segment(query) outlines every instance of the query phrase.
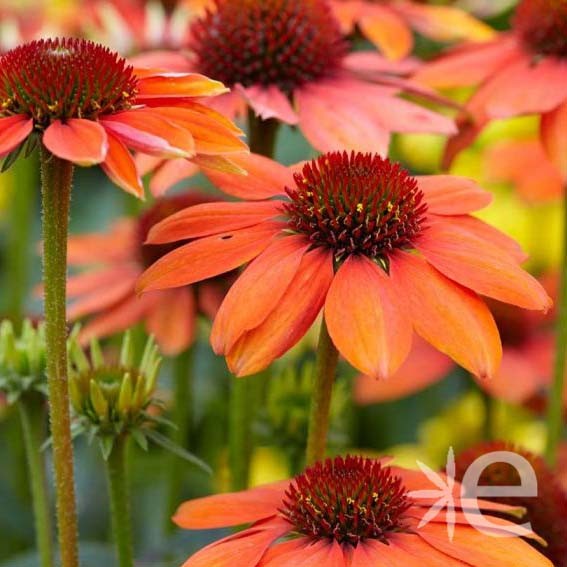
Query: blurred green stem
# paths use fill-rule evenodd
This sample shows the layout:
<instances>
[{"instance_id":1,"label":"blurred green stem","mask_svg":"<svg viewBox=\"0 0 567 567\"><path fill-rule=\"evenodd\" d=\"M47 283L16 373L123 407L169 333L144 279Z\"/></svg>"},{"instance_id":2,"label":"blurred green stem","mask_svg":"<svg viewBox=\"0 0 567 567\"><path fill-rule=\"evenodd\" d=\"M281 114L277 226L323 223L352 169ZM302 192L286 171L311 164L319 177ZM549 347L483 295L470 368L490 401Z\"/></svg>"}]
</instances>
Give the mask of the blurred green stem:
<instances>
[{"instance_id":1,"label":"blurred green stem","mask_svg":"<svg viewBox=\"0 0 567 567\"><path fill-rule=\"evenodd\" d=\"M248 116L249 131L248 142L251 152L259 154L270 158L274 158L278 130L280 124L278 120L274 119L263 120L255 115L254 111L250 108Z\"/></svg>"},{"instance_id":2,"label":"blurred green stem","mask_svg":"<svg viewBox=\"0 0 567 567\"><path fill-rule=\"evenodd\" d=\"M318 347L310 415L306 462L308 466L324 458L326 449L330 409L333 388L338 360L338 352L329 335L326 324L323 318L321 325Z\"/></svg>"},{"instance_id":3,"label":"blurred green stem","mask_svg":"<svg viewBox=\"0 0 567 567\"><path fill-rule=\"evenodd\" d=\"M45 314L50 421L55 475L56 508L61 567L77 567L79 563L78 554L78 534L74 479L73 449L71 436L67 369L66 280L67 241L70 201L73 172L73 164L53 156L42 145L41 152L41 166L43 225L43 257L45 296Z\"/></svg>"},{"instance_id":4,"label":"blurred green stem","mask_svg":"<svg viewBox=\"0 0 567 567\"><path fill-rule=\"evenodd\" d=\"M554 467L557 460L558 447L561 441L564 428L563 412L564 404L564 391L567 356L567 198L563 198L564 213L563 224L562 260L561 265L560 284L557 302L558 319L557 324L556 351L552 386L549 395L547 422L547 435L546 458L550 466Z\"/></svg>"},{"instance_id":5,"label":"blurred green stem","mask_svg":"<svg viewBox=\"0 0 567 567\"><path fill-rule=\"evenodd\" d=\"M131 529L130 494L127 474L128 436L123 434L115 438L113 447L106 463L110 502L112 531L116 547L116 551L119 567L133 567L134 563L133 556L133 549Z\"/></svg>"},{"instance_id":6,"label":"blurred green stem","mask_svg":"<svg viewBox=\"0 0 567 567\"><path fill-rule=\"evenodd\" d=\"M174 403L173 420L177 428L172 435L172 440L178 445L186 449L191 434L193 414L193 373L194 353L193 348L190 347L173 359ZM181 501L183 486L183 480L186 475L185 469L179 464L176 456L172 454L170 458L171 462L168 468L168 479L165 526L166 533L172 533L175 527L171 518Z\"/></svg>"},{"instance_id":7,"label":"blurred green stem","mask_svg":"<svg viewBox=\"0 0 567 567\"><path fill-rule=\"evenodd\" d=\"M7 299L7 314L14 323L16 328L19 328L24 316L26 297L29 290L29 276L32 240L33 222L37 185L37 166L35 154L27 159L20 159L15 162L8 174L12 186L10 200L10 209L8 219L7 245L6 249Z\"/></svg>"},{"instance_id":8,"label":"blurred green stem","mask_svg":"<svg viewBox=\"0 0 567 567\"><path fill-rule=\"evenodd\" d=\"M45 469L45 460L41 447L46 438L44 399L40 394L31 394L20 398L18 405L28 465L28 472L33 504L36 540L41 567L53 567L53 550L52 541L53 535Z\"/></svg>"}]
</instances>

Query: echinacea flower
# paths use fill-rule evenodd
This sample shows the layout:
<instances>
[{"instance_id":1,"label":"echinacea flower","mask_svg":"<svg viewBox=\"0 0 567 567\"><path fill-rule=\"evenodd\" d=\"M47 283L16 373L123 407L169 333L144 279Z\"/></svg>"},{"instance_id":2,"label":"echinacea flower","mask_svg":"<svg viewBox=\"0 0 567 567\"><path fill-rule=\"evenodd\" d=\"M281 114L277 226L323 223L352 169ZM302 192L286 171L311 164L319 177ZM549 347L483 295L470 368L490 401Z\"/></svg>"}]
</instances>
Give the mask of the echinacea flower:
<instances>
[{"instance_id":1,"label":"echinacea flower","mask_svg":"<svg viewBox=\"0 0 567 567\"><path fill-rule=\"evenodd\" d=\"M211 180L226 193L243 198L245 202L204 204L186 209L157 224L150 232L148 242L162 244L196 238L158 260L139 280L140 291L175 288L223 273L251 262L228 293L214 321L211 340L215 352L226 356L230 369L239 376L260 371L291 348L307 332L324 306L324 317L335 348L357 369L375 377L387 378L399 368L411 349L413 330L480 378L495 375L501 358L501 344L492 314L476 293L531 309L547 310L552 303L540 283L518 266L521 255L515 242L492 227L468 215L490 203L491 196L468 179L450 176L411 177L402 167L375 154L336 152L325 154L294 171L253 153L239 162L249 173L248 177L211 171Z\"/></svg>"},{"instance_id":2,"label":"echinacea flower","mask_svg":"<svg viewBox=\"0 0 567 567\"><path fill-rule=\"evenodd\" d=\"M448 159L469 143L489 120L528 114L541 114L541 138L543 145L564 179L567 177L567 4L563 0L522 0L517 7L512 23L512 31L500 34L495 40L487 43L462 46L417 71L416 80L438 88L480 85L465 107L470 118L463 117L463 132L453 141L448 151Z\"/></svg>"},{"instance_id":3,"label":"echinacea flower","mask_svg":"<svg viewBox=\"0 0 567 567\"><path fill-rule=\"evenodd\" d=\"M462 9L452 6L430 5L409 0L331 0L331 5L344 33L348 35L354 31L355 27L387 57L393 59L403 58L411 53L414 42L412 29L433 40L447 42L461 40L482 41L490 38L495 34L491 28Z\"/></svg>"},{"instance_id":4,"label":"echinacea flower","mask_svg":"<svg viewBox=\"0 0 567 567\"><path fill-rule=\"evenodd\" d=\"M204 17L194 20L190 30L188 68L216 79L231 88L231 92L215 100L215 106L232 117L247 105L262 119L274 118L285 123L298 126L310 143L320 151L348 149L386 153L391 132L434 132L447 134L455 131L453 121L398 96L406 84L395 76L416 65L405 62L396 63L383 59L376 53L348 53L348 46L326 0L216 0ZM377 73L372 82L361 77L361 71L368 68Z\"/></svg>"},{"instance_id":5,"label":"echinacea flower","mask_svg":"<svg viewBox=\"0 0 567 567\"><path fill-rule=\"evenodd\" d=\"M203 194L190 192L160 199L137 219L125 218L116 221L108 232L72 236L69 240L69 264L77 266L97 266L92 269L70 277L67 284L68 297L74 300L69 309L69 320L75 320L87 316L91 316L79 335L83 343L94 337L103 337L116 333L143 321L149 334L153 334L163 353L167 355L174 355L183 351L193 342L196 316L200 312L211 318L215 315L224 293L223 284L219 281L207 282L194 286L148 294L137 298L135 291L136 280L149 265L166 253L172 250L172 246L144 246L147 235L154 224L174 213L192 204L208 202L211 198Z\"/></svg>"},{"instance_id":6,"label":"echinacea flower","mask_svg":"<svg viewBox=\"0 0 567 567\"><path fill-rule=\"evenodd\" d=\"M28 143L33 145L37 139L54 155L71 163L86 166L99 164L111 180L125 190L143 197L143 186L129 149L169 158L205 159L209 164L217 154L246 151L246 146L226 124L226 120L198 102L203 97L214 96L227 91L222 84L197 74L164 72L151 69L134 69L116 54L102 46L83 39L66 38L34 41L11 50L0 57L0 156L11 160Z\"/></svg>"},{"instance_id":7,"label":"echinacea flower","mask_svg":"<svg viewBox=\"0 0 567 567\"><path fill-rule=\"evenodd\" d=\"M567 496L556 474L550 469L542 458L526 450L520 449L512 444L500 441L495 441L471 447L456 457L456 478L461 482L466 472L475 460L487 454L495 452L514 452L528 462L535 474L538 491L536 496L489 497L490 501L510 505L520 506L526 509L526 515L521 521L529 521L532 528L545 542L545 546L534 540L527 540L533 547L552 561L555 567L567 567ZM497 462L485 467L480 478L479 486L519 486L521 482L518 470L508 463Z\"/></svg>"},{"instance_id":8,"label":"echinacea flower","mask_svg":"<svg viewBox=\"0 0 567 567\"><path fill-rule=\"evenodd\" d=\"M431 565L447 567L485 567L552 566L548 560L515 534L533 535L507 520L468 514L474 525L468 523L464 513L470 503L460 499L458 482L454 489L455 517L454 535L451 542L448 532L449 511L442 509L428 522L421 522L436 500L418 498L412 495L420 491L438 492L439 488L422 473L384 465L379 461L361 457L346 456L316 463L291 480L257 487L243 492L215 495L183 503L173 519L177 525L186 529L205 529L251 524L248 528L203 548L185 562L184 567L277 567L281 566L338 567L366 567L384 565L391 567L409 567ZM478 500L480 510L511 512L513 508ZM476 529L486 519L496 524L491 534L482 533Z\"/></svg>"},{"instance_id":9,"label":"echinacea flower","mask_svg":"<svg viewBox=\"0 0 567 567\"><path fill-rule=\"evenodd\" d=\"M547 390L551 382L555 344L553 325L554 312L545 315L532 311L528 311L502 302L490 300L487 303L493 316L502 341L503 353L500 367L490 380L478 380L478 385L491 396L515 404L526 404ZM450 360L420 340L415 346L403 365L390 381L378 381L368 376L358 376L355 385L355 399L362 405L398 399L420 391L446 377L452 367ZM548 278L546 288L551 294L552 278Z\"/></svg>"}]
</instances>

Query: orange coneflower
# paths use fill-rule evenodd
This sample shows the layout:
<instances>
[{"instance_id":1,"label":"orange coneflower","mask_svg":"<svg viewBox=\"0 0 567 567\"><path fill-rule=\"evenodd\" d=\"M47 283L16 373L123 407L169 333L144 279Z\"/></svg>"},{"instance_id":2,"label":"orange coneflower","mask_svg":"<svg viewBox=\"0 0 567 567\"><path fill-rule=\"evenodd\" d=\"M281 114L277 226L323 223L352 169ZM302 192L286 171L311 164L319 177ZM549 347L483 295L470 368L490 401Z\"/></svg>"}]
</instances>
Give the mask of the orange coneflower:
<instances>
[{"instance_id":1,"label":"orange coneflower","mask_svg":"<svg viewBox=\"0 0 567 567\"><path fill-rule=\"evenodd\" d=\"M478 376L494 376L501 357L501 344L492 315L477 293L532 309L548 309L552 302L538 282L519 267L517 245L502 233L468 214L490 203L490 195L467 179L450 176L411 177L402 167L374 154L335 152L316 158L296 172L255 154L240 161L249 173L248 177L214 172L210 176L220 189L249 201L200 205L180 212L152 228L148 242L161 243L197 238L157 261L140 279L141 291L171 288L199 281L253 261L229 292L216 317L211 338L215 352L226 356L232 372L245 376L264 368L294 345L307 331L325 305L325 321L336 348L358 370L376 377L388 377L399 368L411 348L412 330Z\"/></svg>"},{"instance_id":2,"label":"orange coneflower","mask_svg":"<svg viewBox=\"0 0 567 567\"><path fill-rule=\"evenodd\" d=\"M497 39L488 43L459 47L455 51L426 66L416 74L418 80L439 88L448 87L481 85L465 107L474 122L469 124L467 118L463 118L463 130L449 148L449 157L468 144L488 120L528 114L541 114L541 138L544 146L563 177L567 177L567 72L567 4L562 0L522 0L516 9L511 32L502 33Z\"/></svg>"},{"instance_id":3,"label":"orange coneflower","mask_svg":"<svg viewBox=\"0 0 567 567\"><path fill-rule=\"evenodd\" d=\"M513 452L521 456L528 462L536 476L538 489L538 495L491 498L489 500L503 504L520 506L526 509L526 517L520 521L529 521L534 531L545 540L545 545L533 540L528 542L552 561L555 567L567 567L567 494L564 490L557 475L550 469L542 458L526 450L520 449L509 443L498 441L473 446L456 457L456 479L461 481L469 468L475 460L486 454L496 452ZM479 486L519 486L521 483L519 471L507 462L497 462L485 467L479 480Z\"/></svg>"},{"instance_id":4,"label":"orange coneflower","mask_svg":"<svg viewBox=\"0 0 567 567\"><path fill-rule=\"evenodd\" d=\"M143 186L128 147L147 154L165 157L179 157L196 160L227 152L242 152L247 148L237 136L237 129L228 127L226 120L198 102L203 97L215 96L227 90L222 84L198 74L169 72L152 69L134 69L123 59L105 47L83 39L66 38L34 41L11 50L0 57L0 156L15 157L27 141L28 147L38 139L54 156L81 166L99 164L110 178L123 189L138 196L143 196Z\"/></svg>"},{"instance_id":5,"label":"orange coneflower","mask_svg":"<svg viewBox=\"0 0 567 567\"><path fill-rule=\"evenodd\" d=\"M148 333L153 334L163 353L167 355L175 355L185 350L193 341L197 313L201 312L211 318L215 316L225 291L223 283L219 281L205 282L199 285L151 293L140 297L136 297L135 288L137 279L148 266L175 247L171 245L160 246L144 245L149 230L159 221L188 206L212 201L211 197L198 192L190 192L160 199L137 219L127 218L117 220L108 232L73 236L69 240L69 264L77 266L94 265L98 267L69 278L67 288L69 298L74 300L68 311L69 320L74 320L89 315L90 319L81 331L80 339L86 342L95 337L103 337L122 331L139 322L144 322Z\"/></svg>"},{"instance_id":6,"label":"orange coneflower","mask_svg":"<svg viewBox=\"0 0 567 567\"><path fill-rule=\"evenodd\" d=\"M550 566L551 562L515 534L534 535L505 519L487 516L496 526L490 534L478 532L475 526L483 523L483 516L466 514L472 523L468 523L464 512L470 504L460 498L458 482L452 490L454 506L454 535L450 540L446 521L451 522L451 511L438 509L438 514L428 514L435 500L417 498L418 490L438 494L439 485L435 485L422 473L387 466L368 458L347 456L316 463L294 479L241 492L217 495L186 502L179 509L173 519L180 527L188 529L207 529L252 523L249 528L204 547L185 562L184 567L278 567L286 565L303 565L311 567L368 567L376 565L395 567L430 565L453 567L479 567ZM513 508L500 504L478 501L480 510L511 512ZM435 516L431 521L421 521L427 516Z\"/></svg>"},{"instance_id":7,"label":"orange coneflower","mask_svg":"<svg viewBox=\"0 0 567 567\"><path fill-rule=\"evenodd\" d=\"M364 36L377 46L384 55L395 60L410 55L414 42L412 29L436 41L449 42L459 40L481 41L492 37L495 31L460 8L450 6L430 5L407 0L331 0L331 4L345 34L351 34L356 26Z\"/></svg>"}]
</instances>

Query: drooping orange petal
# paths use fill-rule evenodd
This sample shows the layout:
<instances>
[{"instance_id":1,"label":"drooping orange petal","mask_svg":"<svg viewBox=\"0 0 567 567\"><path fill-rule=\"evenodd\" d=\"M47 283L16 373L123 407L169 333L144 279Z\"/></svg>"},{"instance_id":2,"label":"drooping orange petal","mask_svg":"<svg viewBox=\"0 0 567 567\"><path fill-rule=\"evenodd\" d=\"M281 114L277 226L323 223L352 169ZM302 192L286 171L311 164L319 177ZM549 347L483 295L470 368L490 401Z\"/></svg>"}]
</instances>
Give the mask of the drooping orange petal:
<instances>
[{"instance_id":1,"label":"drooping orange petal","mask_svg":"<svg viewBox=\"0 0 567 567\"><path fill-rule=\"evenodd\" d=\"M414 328L423 338L439 350L452 358L459 364L480 378L492 377L496 374L502 355L502 349L498 330L488 307L471 291L450 280L422 259L408 253L398 252L390 257L390 274L401 299L407 301Z\"/></svg>"},{"instance_id":2,"label":"drooping orange petal","mask_svg":"<svg viewBox=\"0 0 567 567\"><path fill-rule=\"evenodd\" d=\"M107 132L108 146L108 152L104 161L101 165L103 170L114 183L126 191L140 198L144 198L144 187L135 165L134 161L129 151L121 141L111 133Z\"/></svg>"},{"instance_id":3,"label":"drooping orange petal","mask_svg":"<svg viewBox=\"0 0 567 567\"><path fill-rule=\"evenodd\" d=\"M450 175L430 175L428 176L416 176L419 187L424 193L429 212L441 215L459 215L471 213L487 206L492 200L492 194L483 189L473 180L468 178Z\"/></svg>"},{"instance_id":4,"label":"drooping orange petal","mask_svg":"<svg viewBox=\"0 0 567 567\"><path fill-rule=\"evenodd\" d=\"M289 481L282 481L238 492L218 494L190 500L180 505L173 518L173 522L180 527L186 529L210 529L233 526L255 522L276 515L279 507L281 507L284 491L289 487Z\"/></svg>"},{"instance_id":5,"label":"drooping orange petal","mask_svg":"<svg viewBox=\"0 0 567 567\"><path fill-rule=\"evenodd\" d=\"M139 78L137 86L138 90L137 99L157 97L161 98L166 97L202 97L215 96L230 91L220 82L196 73L159 72L153 73L138 69L134 72Z\"/></svg>"},{"instance_id":6,"label":"drooping orange petal","mask_svg":"<svg viewBox=\"0 0 567 567\"><path fill-rule=\"evenodd\" d=\"M261 325L243 335L227 355L227 361L230 369L237 376L245 376L261 371L277 358L281 356L301 339L314 322L322 307L333 277L332 254L319 248L305 254L295 277L291 282L279 303Z\"/></svg>"},{"instance_id":7,"label":"drooping orange petal","mask_svg":"<svg viewBox=\"0 0 567 567\"><path fill-rule=\"evenodd\" d=\"M69 307L67 315L70 321L76 320L85 315L102 311L132 296L136 279L134 275L127 278L115 280L105 286L79 298Z\"/></svg>"},{"instance_id":8,"label":"drooping orange petal","mask_svg":"<svg viewBox=\"0 0 567 567\"><path fill-rule=\"evenodd\" d=\"M364 405L400 399L422 390L444 378L453 367L453 362L418 336L414 336L413 345L409 355L396 373L389 380L378 380L366 375L361 375L356 378L354 386L354 399L359 405Z\"/></svg>"},{"instance_id":9,"label":"drooping orange petal","mask_svg":"<svg viewBox=\"0 0 567 567\"><path fill-rule=\"evenodd\" d=\"M127 279L135 280L139 274L139 269L131 265L125 264L123 265L113 266L92 270L74 275L68 278L66 290L67 298L79 297L84 294L94 292L100 289L104 289L108 285L117 281Z\"/></svg>"},{"instance_id":10,"label":"drooping orange petal","mask_svg":"<svg viewBox=\"0 0 567 567\"><path fill-rule=\"evenodd\" d=\"M536 279L520 267L516 261L505 253L505 251L488 241L473 235L468 231L459 229L455 224L438 222L430 224L415 243L416 247L432 265L446 276L480 294L528 309L547 311L553 303L544 289Z\"/></svg>"},{"instance_id":11,"label":"drooping orange petal","mask_svg":"<svg viewBox=\"0 0 567 567\"><path fill-rule=\"evenodd\" d=\"M273 85L265 87L259 85L255 85L247 88L242 87L241 89L246 99L256 114L264 120L275 118L285 123L293 125L298 123L298 118L287 97L277 86Z\"/></svg>"},{"instance_id":12,"label":"drooping orange petal","mask_svg":"<svg viewBox=\"0 0 567 567\"><path fill-rule=\"evenodd\" d=\"M161 291L154 306L147 312L146 325L149 334L153 335L163 354L167 356L176 356L188 348L193 343L196 318L196 308L193 290L183 288Z\"/></svg>"},{"instance_id":13,"label":"drooping orange petal","mask_svg":"<svg viewBox=\"0 0 567 567\"><path fill-rule=\"evenodd\" d=\"M309 556L305 553L312 544L312 541L304 537L300 537L281 542L274 546L268 549L262 558L257 567L287 567L291 564L296 565Z\"/></svg>"},{"instance_id":14,"label":"drooping orange petal","mask_svg":"<svg viewBox=\"0 0 567 567\"><path fill-rule=\"evenodd\" d=\"M387 544L380 542L375 542L368 538L355 547L349 550L350 560L349 567L402 567L395 562L391 562L389 557ZM414 567L406 564L403 567Z\"/></svg>"},{"instance_id":15,"label":"drooping orange petal","mask_svg":"<svg viewBox=\"0 0 567 567\"><path fill-rule=\"evenodd\" d=\"M418 81L436 88L447 88L476 85L483 81L508 64L508 62L519 57L520 49L514 37L503 35L493 41L480 44L473 43L449 51L444 55L420 68L413 78Z\"/></svg>"},{"instance_id":16,"label":"drooping orange petal","mask_svg":"<svg viewBox=\"0 0 567 567\"><path fill-rule=\"evenodd\" d=\"M33 129L33 120L24 115L16 115L14 116L0 118L0 157L5 156L19 146L31 133Z\"/></svg>"},{"instance_id":17,"label":"drooping orange petal","mask_svg":"<svg viewBox=\"0 0 567 567\"><path fill-rule=\"evenodd\" d=\"M376 45L381 52L387 57L394 60L401 59L410 54L413 46L413 34L406 23L394 10L387 6L373 5L367 5L363 10L358 20L358 24L363 35Z\"/></svg>"},{"instance_id":18,"label":"drooping orange petal","mask_svg":"<svg viewBox=\"0 0 567 567\"><path fill-rule=\"evenodd\" d=\"M303 256L309 246L309 242L301 236L289 236L275 241L254 260L231 287L225 298L215 319L210 339L215 354L225 354L231 350L237 340L246 332L258 327L276 307L297 273Z\"/></svg>"},{"instance_id":19,"label":"drooping orange petal","mask_svg":"<svg viewBox=\"0 0 567 567\"><path fill-rule=\"evenodd\" d=\"M137 109L110 115L101 121L105 128L119 138L128 146L144 153L166 157L192 157L195 153L195 144L191 133L149 109Z\"/></svg>"},{"instance_id":20,"label":"drooping orange petal","mask_svg":"<svg viewBox=\"0 0 567 567\"><path fill-rule=\"evenodd\" d=\"M248 173L243 168L236 163L236 158L246 154L239 153L241 154L230 154L230 157L219 155L213 155L199 154L190 159L192 162L204 170L211 171L217 171L221 173L226 173L234 175L245 175Z\"/></svg>"},{"instance_id":21,"label":"drooping orange petal","mask_svg":"<svg viewBox=\"0 0 567 567\"><path fill-rule=\"evenodd\" d=\"M543 115L541 119L541 139L544 147L549 157L560 173L564 182L567 180L567 102L565 102L555 109Z\"/></svg>"},{"instance_id":22,"label":"drooping orange petal","mask_svg":"<svg viewBox=\"0 0 567 567\"><path fill-rule=\"evenodd\" d=\"M236 268L256 257L269 245L271 241L280 231L280 226L274 223L264 223L255 227L220 234L194 241L178 248L162 257L142 274L138 282L137 290L141 292L182 286L213 277Z\"/></svg>"},{"instance_id":23,"label":"drooping orange petal","mask_svg":"<svg viewBox=\"0 0 567 567\"><path fill-rule=\"evenodd\" d=\"M281 204L275 201L262 201L258 202L218 202L198 204L179 211L153 226L149 232L147 242L153 244L167 243L199 237L207 236L254 226L275 217L279 214Z\"/></svg>"},{"instance_id":24,"label":"drooping orange petal","mask_svg":"<svg viewBox=\"0 0 567 567\"><path fill-rule=\"evenodd\" d=\"M293 173L288 168L266 157L256 154L231 156L232 160L246 171L249 175L241 175L210 170L206 170L205 173L212 183L227 194L249 200L267 199L276 196L285 194L285 187L294 187Z\"/></svg>"},{"instance_id":25,"label":"drooping orange petal","mask_svg":"<svg viewBox=\"0 0 567 567\"><path fill-rule=\"evenodd\" d=\"M197 174L199 170L198 166L190 161L182 158L165 160L156 171L152 175L149 186L151 192L154 197L158 197L162 195L169 189L179 182L190 177Z\"/></svg>"},{"instance_id":26,"label":"drooping orange petal","mask_svg":"<svg viewBox=\"0 0 567 567\"><path fill-rule=\"evenodd\" d=\"M54 121L45 131L42 138L43 143L50 152L62 159L84 166L88 166L100 163L105 160L108 150L108 138L105 130L100 123L91 120L79 119L69 119L64 122L58 120Z\"/></svg>"},{"instance_id":27,"label":"drooping orange petal","mask_svg":"<svg viewBox=\"0 0 567 567\"><path fill-rule=\"evenodd\" d=\"M358 370L375 378L386 379L392 376L401 365L409 353L412 339L412 325L397 291L386 273L366 256L350 256L338 270L330 287L325 304L325 318L330 336L340 353Z\"/></svg>"}]
</instances>

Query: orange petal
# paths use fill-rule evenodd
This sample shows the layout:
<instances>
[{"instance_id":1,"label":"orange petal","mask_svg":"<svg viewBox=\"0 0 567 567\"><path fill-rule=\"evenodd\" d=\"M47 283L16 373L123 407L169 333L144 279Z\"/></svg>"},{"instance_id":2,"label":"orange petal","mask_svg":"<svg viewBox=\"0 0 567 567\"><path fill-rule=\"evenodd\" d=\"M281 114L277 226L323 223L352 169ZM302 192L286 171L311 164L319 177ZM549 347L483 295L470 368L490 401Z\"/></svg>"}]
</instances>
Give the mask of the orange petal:
<instances>
[{"instance_id":1,"label":"orange petal","mask_svg":"<svg viewBox=\"0 0 567 567\"><path fill-rule=\"evenodd\" d=\"M203 75L195 73L155 72L148 75L148 73L138 69L134 71L139 78L137 86L138 90L137 99L157 97L196 97L215 96L230 91L220 81L213 80Z\"/></svg>"},{"instance_id":2,"label":"orange petal","mask_svg":"<svg viewBox=\"0 0 567 567\"><path fill-rule=\"evenodd\" d=\"M544 147L549 157L559 171L564 181L567 180L567 102L565 102L555 109L543 115L541 119L541 139Z\"/></svg>"},{"instance_id":3,"label":"orange petal","mask_svg":"<svg viewBox=\"0 0 567 567\"><path fill-rule=\"evenodd\" d=\"M300 537L280 542L268 549L256 567L289 567L290 564L297 565L308 556L306 552L312 545L312 541L304 537Z\"/></svg>"},{"instance_id":4,"label":"orange petal","mask_svg":"<svg viewBox=\"0 0 567 567\"><path fill-rule=\"evenodd\" d=\"M494 376L500 363L502 351L498 330L488 307L471 291L448 279L422 259L410 254L399 252L390 257L390 274L402 300L407 301L414 327L417 333L439 350L452 358L459 364L477 376L482 378Z\"/></svg>"},{"instance_id":5,"label":"orange petal","mask_svg":"<svg viewBox=\"0 0 567 567\"><path fill-rule=\"evenodd\" d=\"M453 367L453 362L448 358L416 335L413 339L413 345L409 355L396 373L389 380L378 380L366 375L361 375L356 378L354 386L354 398L357 404L364 405L396 400L420 391L439 381L445 377Z\"/></svg>"},{"instance_id":6,"label":"orange petal","mask_svg":"<svg viewBox=\"0 0 567 567\"><path fill-rule=\"evenodd\" d=\"M261 325L242 336L226 357L230 369L236 376L245 376L261 371L277 358L281 356L301 339L314 322L322 307L333 276L332 255L320 248L311 251L304 255L298 271L277 306L264 321Z\"/></svg>"},{"instance_id":7,"label":"orange petal","mask_svg":"<svg viewBox=\"0 0 567 567\"><path fill-rule=\"evenodd\" d=\"M188 348L193 343L196 318L196 307L193 289L180 288L182 289L165 290L160 292L155 305L147 312L146 326L148 333L154 336L163 354L167 356L176 356Z\"/></svg>"},{"instance_id":8,"label":"orange petal","mask_svg":"<svg viewBox=\"0 0 567 567\"><path fill-rule=\"evenodd\" d=\"M413 46L413 35L410 29L404 20L392 9L387 6L369 5L363 9L358 22L359 27L363 35L367 38L387 57L394 60L403 58L410 54Z\"/></svg>"},{"instance_id":9,"label":"orange petal","mask_svg":"<svg viewBox=\"0 0 567 567\"><path fill-rule=\"evenodd\" d=\"M303 256L309 246L309 242L301 236L289 236L275 241L254 260L231 287L225 298L215 319L211 335L211 343L216 354L225 354L231 350L237 340L246 332L258 327L276 307L297 273Z\"/></svg>"},{"instance_id":10,"label":"orange petal","mask_svg":"<svg viewBox=\"0 0 567 567\"><path fill-rule=\"evenodd\" d=\"M353 366L362 372L375 378L385 379L390 377L401 365L409 353L412 339L412 325L399 298L398 292L393 286L387 274L373 262L364 256L350 256L339 269L334 278L328 293L325 305L325 318L331 338L339 351Z\"/></svg>"},{"instance_id":11,"label":"orange petal","mask_svg":"<svg viewBox=\"0 0 567 567\"><path fill-rule=\"evenodd\" d=\"M59 158L84 166L88 166L100 163L105 160L108 149L108 138L105 130L98 122L81 119L69 119L64 123L59 120L54 121L45 131L42 139L43 143L48 150Z\"/></svg>"},{"instance_id":12,"label":"orange petal","mask_svg":"<svg viewBox=\"0 0 567 567\"><path fill-rule=\"evenodd\" d=\"M264 223L255 227L221 234L197 240L182 246L162 257L142 274L138 282L138 292L144 292L182 286L215 276L234 269L251 260L263 251L280 231L280 227L273 223Z\"/></svg>"},{"instance_id":13,"label":"orange petal","mask_svg":"<svg viewBox=\"0 0 567 567\"><path fill-rule=\"evenodd\" d=\"M486 207L492 200L492 194L482 189L474 180L468 178L450 175L430 175L428 176L416 176L419 187L424 193L429 212L441 215L458 215L470 213Z\"/></svg>"},{"instance_id":14,"label":"orange petal","mask_svg":"<svg viewBox=\"0 0 567 567\"><path fill-rule=\"evenodd\" d=\"M139 270L131 265L125 265L113 266L106 268L97 269L74 275L68 278L66 291L68 298L78 297L87 293L94 292L114 282L128 278L136 279L139 274Z\"/></svg>"},{"instance_id":15,"label":"orange petal","mask_svg":"<svg viewBox=\"0 0 567 567\"><path fill-rule=\"evenodd\" d=\"M79 298L69 307L67 316L70 321L76 320L85 315L102 311L134 295L135 277L130 276L129 278L116 280L102 288L97 289L87 295Z\"/></svg>"},{"instance_id":16,"label":"orange petal","mask_svg":"<svg viewBox=\"0 0 567 567\"><path fill-rule=\"evenodd\" d=\"M193 138L190 132L182 128L149 109L137 109L110 115L101 121L106 129L110 131L130 147L147 154L165 157L192 157L195 152L195 146Z\"/></svg>"},{"instance_id":17,"label":"orange petal","mask_svg":"<svg viewBox=\"0 0 567 567\"><path fill-rule=\"evenodd\" d=\"M282 204L275 201L261 201L259 202L221 202L205 203L192 206L177 212L152 227L148 236L147 243L158 244L172 242L237 230L257 225L278 215Z\"/></svg>"},{"instance_id":18,"label":"orange petal","mask_svg":"<svg viewBox=\"0 0 567 567\"><path fill-rule=\"evenodd\" d=\"M144 187L131 154L124 144L115 136L107 131L108 147L108 152L104 161L101 166L110 179L117 185L126 191L140 198L144 198Z\"/></svg>"},{"instance_id":19,"label":"orange petal","mask_svg":"<svg viewBox=\"0 0 567 567\"><path fill-rule=\"evenodd\" d=\"M453 224L436 222L430 224L415 242L415 246L435 268L451 279L483 295L528 309L547 311L553 305L551 300L542 286L534 277L520 267L514 259L507 255L505 251L490 242L459 228Z\"/></svg>"},{"instance_id":20,"label":"orange petal","mask_svg":"<svg viewBox=\"0 0 567 567\"><path fill-rule=\"evenodd\" d=\"M284 491L290 486L287 480L238 492L218 494L195 499L184 502L177 510L173 518L174 523L183 529L210 529L233 526L255 522L276 515L279 507L281 507Z\"/></svg>"},{"instance_id":21,"label":"orange petal","mask_svg":"<svg viewBox=\"0 0 567 567\"><path fill-rule=\"evenodd\" d=\"M227 194L249 200L259 200L285 194L285 187L294 187L295 185L292 172L286 167L266 157L256 154L232 156L231 159L249 174L243 175L210 170L203 171L212 183Z\"/></svg>"},{"instance_id":22,"label":"orange petal","mask_svg":"<svg viewBox=\"0 0 567 567\"><path fill-rule=\"evenodd\" d=\"M298 118L287 97L277 86L273 85L266 87L258 85L241 89L246 99L257 116L265 120L275 118L285 123L293 125L298 123Z\"/></svg>"},{"instance_id":23,"label":"orange petal","mask_svg":"<svg viewBox=\"0 0 567 567\"><path fill-rule=\"evenodd\" d=\"M179 182L197 174L199 170L198 166L190 161L182 158L166 160L152 175L149 186L151 192L154 197L158 197L162 195L169 189Z\"/></svg>"},{"instance_id":24,"label":"orange petal","mask_svg":"<svg viewBox=\"0 0 567 567\"><path fill-rule=\"evenodd\" d=\"M0 119L0 157L7 155L9 153L18 147L29 135L33 130L33 120L24 115L17 115L1 118Z\"/></svg>"},{"instance_id":25,"label":"orange petal","mask_svg":"<svg viewBox=\"0 0 567 567\"><path fill-rule=\"evenodd\" d=\"M204 170L211 171L216 171L223 173L242 175L246 175L247 173L243 168L236 163L238 156L247 155L242 153L240 154L230 154L230 158L220 155L213 155L199 154L191 158L191 162Z\"/></svg>"}]
</instances>

